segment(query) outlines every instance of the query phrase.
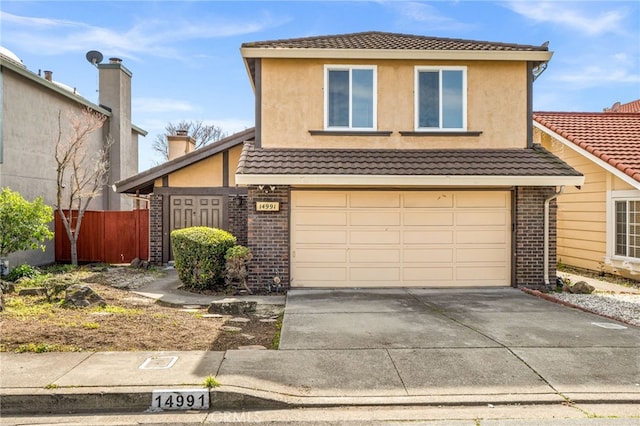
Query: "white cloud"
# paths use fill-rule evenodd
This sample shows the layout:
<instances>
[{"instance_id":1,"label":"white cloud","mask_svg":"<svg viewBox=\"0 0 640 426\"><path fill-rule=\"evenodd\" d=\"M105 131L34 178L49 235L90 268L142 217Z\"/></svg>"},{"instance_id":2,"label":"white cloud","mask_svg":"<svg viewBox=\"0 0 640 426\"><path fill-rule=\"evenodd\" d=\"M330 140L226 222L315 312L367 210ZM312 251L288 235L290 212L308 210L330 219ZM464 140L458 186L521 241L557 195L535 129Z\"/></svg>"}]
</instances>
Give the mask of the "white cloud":
<instances>
[{"instance_id":1,"label":"white cloud","mask_svg":"<svg viewBox=\"0 0 640 426\"><path fill-rule=\"evenodd\" d=\"M543 2L513 1L506 4L512 11L538 23L551 23L560 25L580 32L586 35L593 36L597 36L609 33L618 33L627 14L620 10L595 11L589 12L577 8L582 4L577 2Z\"/></svg>"}]
</instances>

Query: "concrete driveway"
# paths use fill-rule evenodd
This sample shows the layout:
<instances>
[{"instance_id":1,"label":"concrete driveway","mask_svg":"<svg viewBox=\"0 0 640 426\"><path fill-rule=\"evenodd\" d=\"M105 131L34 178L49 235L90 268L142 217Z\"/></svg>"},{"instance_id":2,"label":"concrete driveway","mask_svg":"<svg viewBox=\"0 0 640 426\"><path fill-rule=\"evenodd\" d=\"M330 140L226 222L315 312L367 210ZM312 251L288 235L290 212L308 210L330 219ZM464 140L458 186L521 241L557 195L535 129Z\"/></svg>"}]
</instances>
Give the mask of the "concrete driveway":
<instances>
[{"instance_id":1,"label":"concrete driveway","mask_svg":"<svg viewBox=\"0 0 640 426\"><path fill-rule=\"evenodd\" d=\"M353 359L375 353L381 357L379 367L396 369L408 392L424 392L435 386L443 392L456 392L460 387L477 386L500 388L502 392L528 391L533 393L554 390L577 398L581 393L600 394L605 401L608 394L632 394L640 397L640 329L598 316L552 303L511 288L475 289L292 290L288 293L280 344L280 351L352 351Z\"/></svg>"}]
</instances>

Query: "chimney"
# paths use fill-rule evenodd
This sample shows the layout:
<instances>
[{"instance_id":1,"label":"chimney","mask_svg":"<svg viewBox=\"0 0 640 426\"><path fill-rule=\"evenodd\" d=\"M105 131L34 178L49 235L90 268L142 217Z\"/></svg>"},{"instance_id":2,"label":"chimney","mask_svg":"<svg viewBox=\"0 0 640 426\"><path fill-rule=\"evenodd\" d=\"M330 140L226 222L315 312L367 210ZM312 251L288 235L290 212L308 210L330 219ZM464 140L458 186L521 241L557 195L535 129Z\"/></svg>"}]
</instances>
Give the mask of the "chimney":
<instances>
[{"instance_id":1,"label":"chimney","mask_svg":"<svg viewBox=\"0 0 640 426\"><path fill-rule=\"evenodd\" d=\"M195 140L188 135L188 131L183 129L176 130L176 135L167 135L168 145L168 157L169 161L187 154L195 150Z\"/></svg>"},{"instance_id":2,"label":"chimney","mask_svg":"<svg viewBox=\"0 0 640 426\"><path fill-rule=\"evenodd\" d=\"M45 69L44 74L46 80L51 82L52 80L52 71L46 70Z\"/></svg>"}]
</instances>

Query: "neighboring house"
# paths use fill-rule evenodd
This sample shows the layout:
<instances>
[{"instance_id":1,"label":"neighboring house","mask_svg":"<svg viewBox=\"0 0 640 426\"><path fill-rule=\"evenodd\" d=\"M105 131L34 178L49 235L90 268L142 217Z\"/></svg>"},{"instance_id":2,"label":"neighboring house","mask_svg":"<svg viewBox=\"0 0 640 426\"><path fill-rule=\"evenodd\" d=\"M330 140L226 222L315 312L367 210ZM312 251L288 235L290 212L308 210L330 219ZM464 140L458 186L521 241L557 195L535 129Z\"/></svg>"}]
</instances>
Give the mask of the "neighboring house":
<instances>
[{"instance_id":1,"label":"neighboring house","mask_svg":"<svg viewBox=\"0 0 640 426\"><path fill-rule=\"evenodd\" d=\"M101 130L90 135L90 151L96 151L103 146L108 135L114 140L110 153L109 184L104 188L101 196L95 198L88 208L94 210L130 210L133 205L133 198L112 192L111 186L114 182L137 172L138 164L138 135L146 136L146 132L131 123L131 72L116 58L110 59L108 63L97 64L99 79L99 106L79 95L75 89L53 80L51 71L44 71L44 77L27 69L16 55L4 48L0 48L0 90L2 114L0 121L0 187L9 187L30 201L41 195L48 206L56 203L56 177L55 144L59 129L58 117L65 121L69 113L79 113L84 107L105 115L108 119ZM10 256L10 264L15 265L25 262L36 265L51 263L55 261L54 241L47 243L46 252L32 251L16 253ZM93 72L88 63L86 72ZM68 238L64 234L55 238Z\"/></svg>"},{"instance_id":2,"label":"neighboring house","mask_svg":"<svg viewBox=\"0 0 640 426\"><path fill-rule=\"evenodd\" d=\"M248 245L255 255L250 265L250 280L253 287L380 287L543 286L555 280L555 198L558 187L584 185L584 176L532 141L532 83L553 55L546 47L373 32L362 33L246 43L240 48L255 92L255 139L245 144L234 183L247 187Z\"/></svg>"},{"instance_id":3,"label":"neighboring house","mask_svg":"<svg viewBox=\"0 0 640 426\"><path fill-rule=\"evenodd\" d=\"M617 273L629 278L640 279L640 100L623 105L618 104L602 113L535 112L536 141L585 175L585 182L580 191L567 187L565 194L558 198L558 261L564 264L596 271Z\"/></svg>"},{"instance_id":4,"label":"neighboring house","mask_svg":"<svg viewBox=\"0 0 640 426\"><path fill-rule=\"evenodd\" d=\"M170 236L171 231L191 226L207 226L228 230L236 236L239 244L247 245L247 221L246 188L241 188L236 185L235 174L244 142L254 139L255 129L251 128L195 150L195 141L184 132L168 136L169 161L116 183L116 192L148 197L150 201L150 261L156 264L164 264L172 259Z\"/></svg>"}]
</instances>

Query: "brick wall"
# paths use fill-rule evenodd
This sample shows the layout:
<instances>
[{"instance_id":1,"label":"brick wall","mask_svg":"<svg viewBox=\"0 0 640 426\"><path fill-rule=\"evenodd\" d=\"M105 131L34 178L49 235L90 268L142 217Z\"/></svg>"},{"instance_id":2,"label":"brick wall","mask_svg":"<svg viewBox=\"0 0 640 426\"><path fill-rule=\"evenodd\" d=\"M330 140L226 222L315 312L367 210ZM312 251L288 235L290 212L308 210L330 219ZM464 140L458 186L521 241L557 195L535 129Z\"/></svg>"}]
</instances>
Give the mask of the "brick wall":
<instances>
[{"instance_id":1,"label":"brick wall","mask_svg":"<svg viewBox=\"0 0 640 426\"><path fill-rule=\"evenodd\" d=\"M280 277L280 287L289 288L289 241L289 207L290 189L286 187L278 187L272 192L266 193L252 186L248 190L247 203L247 219L248 247L252 250L253 259L249 266L249 285L254 288L275 291L274 277ZM257 201L272 201L280 203L280 211L274 212L256 211L255 205Z\"/></svg>"},{"instance_id":2,"label":"brick wall","mask_svg":"<svg viewBox=\"0 0 640 426\"><path fill-rule=\"evenodd\" d=\"M516 210L515 257L516 283L517 287L526 286L532 288L544 288L544 200L555 193L555 187L517 187L516 192ZM555 200L550 203L549 264L549 275L552 286L555 282L556 270L556 219L557 209Z\"/></svg>"},{"instance_id":3,"label":"brick wall","mask_svg":"<svg viewBox=\"0 0 640 426\"><path fill-rule=\"evenodd\" d=\"M228 229L237 239L237 244L247 246L247 195L235 195L229 195L228 200Z\"/></svg>"},{"instance_id":4,"label":"brick wall","mask_svg":"<svg viewBox=\"0 0 640 426\"><path fill-rule=\"evenodd\" d=\"M162 265L162 239L163 211L162 207L163 203L163 196L158 194L151 194L150 199L150 213L149 232L150 236L149 259L150 263L154 265Z\"/></svg>"}]
</instances>

